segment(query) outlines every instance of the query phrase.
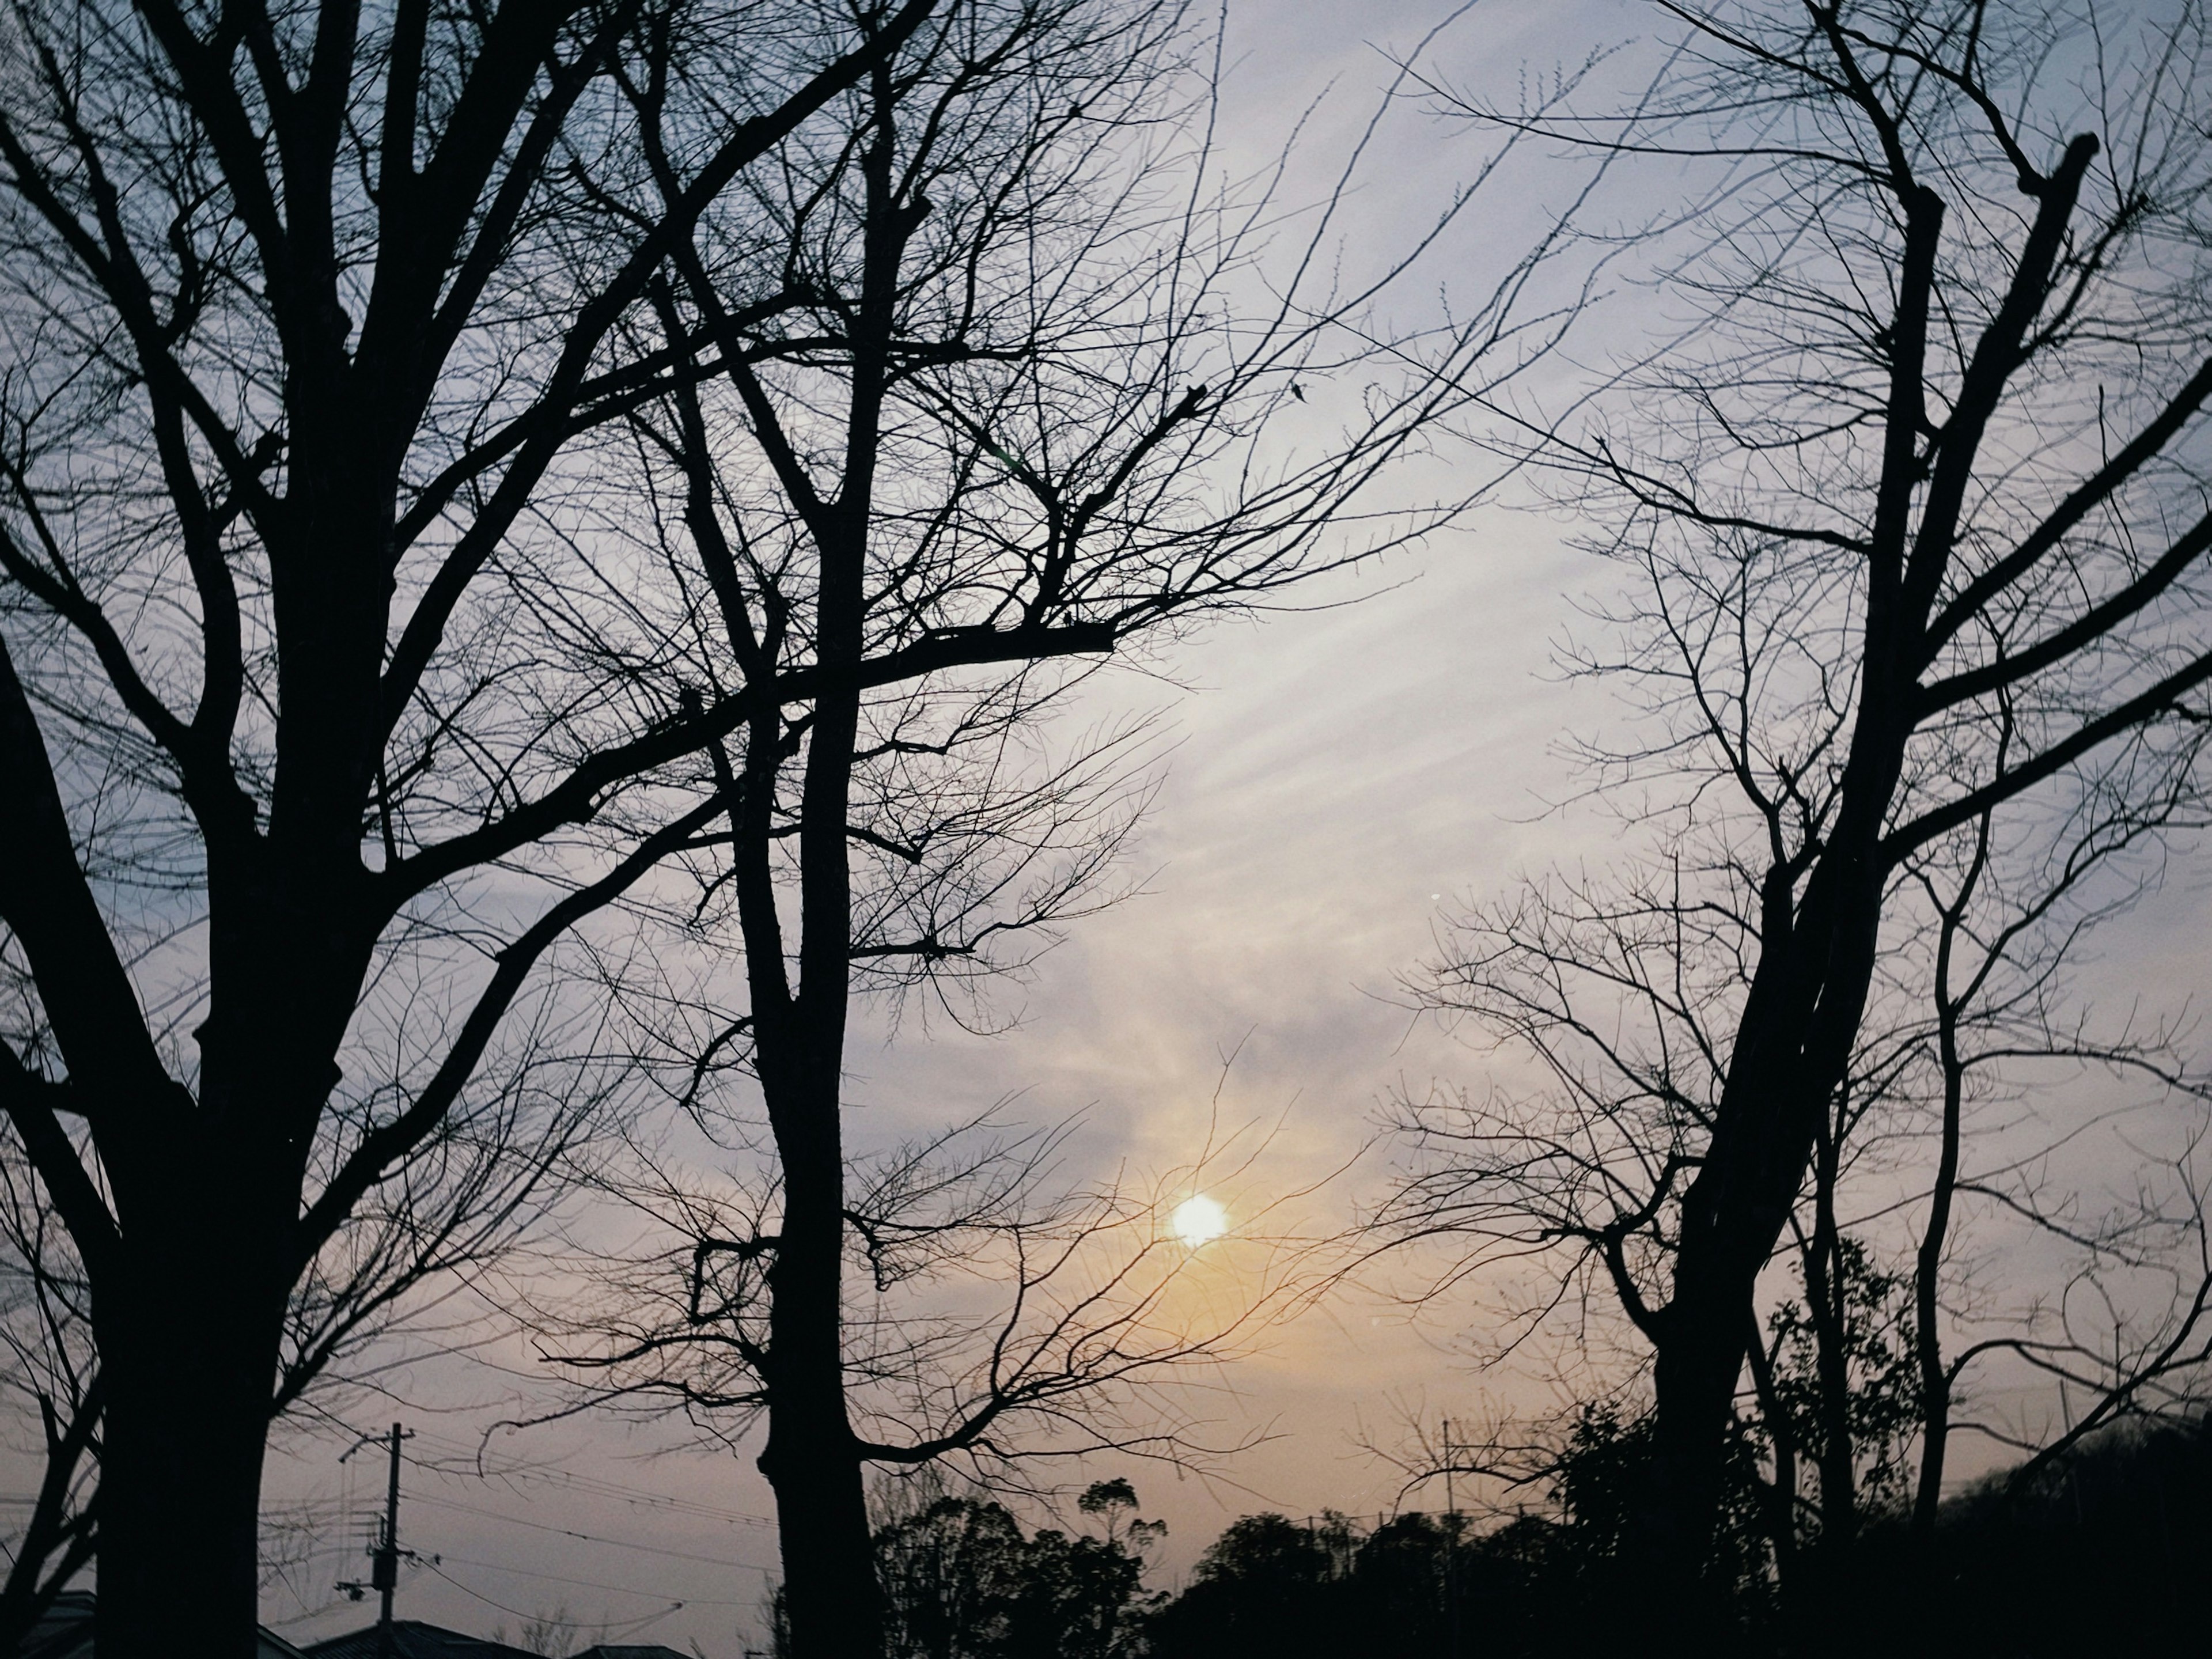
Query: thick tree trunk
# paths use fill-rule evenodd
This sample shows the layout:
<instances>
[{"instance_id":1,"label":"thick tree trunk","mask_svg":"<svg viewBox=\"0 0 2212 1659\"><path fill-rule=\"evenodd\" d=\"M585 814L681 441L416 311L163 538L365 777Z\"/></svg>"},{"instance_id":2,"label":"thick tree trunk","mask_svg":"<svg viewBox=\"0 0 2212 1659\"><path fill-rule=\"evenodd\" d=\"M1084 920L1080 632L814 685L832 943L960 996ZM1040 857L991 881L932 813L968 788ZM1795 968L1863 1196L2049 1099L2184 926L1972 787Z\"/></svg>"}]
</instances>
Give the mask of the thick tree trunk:
<instances>
[{"instance_id":1,"label":"thick tree trunk","mask_svg":"<svg viewBox=\"0 0 2212 1659\"><path fill-rule=\"evenodd\" d=\"M1633 1511L1629 1542L1631 1571L1664 1606L1691 1612L1698 1623L1713 1611L1713 1588L1705 1583L1711 1559L1722 1493L1723 1451L1734 1395L1744 1363L1748 1284L1737 1290L1728 1275L1693 1272L1684 1279L1668 1310L1668 1335L1658 1350L1654 1376L1656 1402L1651 1467L1643 1502Z\"/></svg>"},{"instance_id":2,"label":"thick tree trunk","mask_svg":"<svg viewBox=\"0 0 2212 1659\"><path fill-rule=\"evenodd\" d=\"M769 1271L769 1340L763 1370L769 1434L758 1463L776 1496L786 1619L798 1659L880 1659L883 1623L860 1462L846 1406L842 1295L844 1229L842 1081L849 974L849 875L844 837L845 805L857 711L851 698L831 698L819 709L808 759L801 839L802 988L794 996L787 980L783 939L769 864L771 805L781 733L775 714L755 720L749 736L744 784L732 798L738 888L753 1006L758 1073L782 1172L782 1209Z\"/></svg>"},{"instance_id":3,"label":"thick tree trunk","mask_svg":"<svg viewBox=\"0 0 2212 1659\"><path fill-rule=\"evenodd\" d=\"M760 1074L783 1173L783 1205L775 1260L768 1275L771 1291L768 1442L759 1465L776 1492L786 1602L796 1659L882 1659L882 1617L861 1472L846 1404L842 1289L844 1228L842 1085L850 981L850 883L846 823L858 712L856 696L826 696L817 703L801 793L801 984L795 998L781 994L781 965L757 962L754 981ZM849 661L857 656L857 606L832 601L855 585L856 559L824 584L824 659ZM749 932L749 945L767 945L767 928Z\"/></svg>"},{"instance_id":4,"label":"thick tree trunk","mask_svg":"<svg viewBox=\"0 0 2212 1659\"><path fill-rule=\"evenodd\" d=\"M1899 775L1904 731L1870 693L1854 745L1836 831L1799 900L1787 869L1771 871L1762 898L1762 945L1705 1157L1684 1195L1670 1300L1658 1317L1654 1466L1631 1545L1655 1588L1703 1581L1717 1524L1727 1430L1759 1278L1772 1255L1803 1188L1826 1113L1845 1073L1872 979L1882 888L1878 853L1880 823Z\"/></svg>"},{"instance_id":5,"label":"thick tree trunk","mask_svg":"<svg viewBox=\"0 0 2212 1659\"><path fill-rule=\"evenodd\" d=\"M770 1275L772 1379L769 1440L759 1463L776 1495L786 1603L798 1659L879 1659L882 1641L880 1609L861 1474L846 1407L842 1328L842 1162L833 1072L830 1097L810 1114L803 1145L784 1144L785 1200L779 1245Z\"/></svg>"},{"instance_id":6,"label":"thick tree trunk","mask_svg":"<svg viewBox=\"0 0 2212 1659\"><path fill-rule=\"evenodd\" d=\"M1777 1243L1811 1153L1811 1131L1798 1135L1779 1110L1734 1135L1716 1134L1712 1153L1686 1199L1684 1232L1676 1259L1672 1297L1662 1317L1655 1374L1656 1416L1652 1468L1631 1535L1632 1571L1668 1606L1694 1595L1698 1624L1718 1616L1723 1586L1707 1583L1720 1511L1729 1424L1744 1359L1757 1279Z\"/></svg>"},{"instance_id":7,"label":"thick tree trunk","mask_svg":"<svg viewBox=\"0 0 2212 1659\"><path fill-rule=\"evenodd\" d=\"M254 1654L258 1606L259 1486L283 1302L265 1290L275 1246L246 1250L245 1231L221 1215L225 1194L206 1191L198 1213L179 1209L174 1229L149 1228L148 1237L125 1240L126 1272L118 1285L100 1287L95 1310L106 1401L102 1453L96 1643L100 1659L167 1659L182 1651L245 1659Z\"/></svg>"},{"instance_id":8,"label":"thick tree trunk","mask_svg":"<svg viewBox=\"0 0 2212 1659\"><path fill-rule=\"evenodd\" d=\"M1686 1194L1670 1299L1661 1317L1655 1377L1654 1464L1631 1536L1633 1566L1652 1591L1673 1601L1705 1582L1711 1564L1722 1497L1726 1441L1733 1403L1745 1362L1746 1331L1753 1327L1754 1285L1780 1235L1810 1157L1814 1133L1804 1113L1794 1113L1777 1069L1734 1079L1705 1164ZM1699 1600L1709 1609L1717 1606L1710 1593Z\"/></svg>"}]
</instances>

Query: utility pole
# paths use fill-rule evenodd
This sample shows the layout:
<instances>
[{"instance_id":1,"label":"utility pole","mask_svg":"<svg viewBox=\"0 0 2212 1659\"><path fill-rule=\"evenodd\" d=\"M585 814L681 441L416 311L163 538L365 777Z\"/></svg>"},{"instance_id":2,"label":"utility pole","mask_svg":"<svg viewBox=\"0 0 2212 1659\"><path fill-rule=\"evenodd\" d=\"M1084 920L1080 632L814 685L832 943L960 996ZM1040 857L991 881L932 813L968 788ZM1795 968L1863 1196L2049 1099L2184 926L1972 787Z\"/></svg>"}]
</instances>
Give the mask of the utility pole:
<instances>
[{"instance_id":1,"label":"utility pole","mask_svg":"<svg viewBox=\"0 0 2212 1659\"><path fill-rule=\"evenodd\" d=\"M388 1446L388 1481L385 1514L379 1536L368 1553L373 1563L368 1587L380 1592L380 1653L391 1655L393 1601L401 1551L398 1544L398 1524L403 1441L415 1437L395 1421L387 1436L364 1436L339 1460L343 1462L366 1444L381 1444ZM364 1587L356 1582L341 1583L337 1587L359 1599Z\"/></svg>"},{"instance_id":2,"label":"utility pole","mask_svg":"<svg viewBox=\"0 0 2212 1659\"><path fill-rule=\"evenodd\" d=\"M380 1594L380 1625L386 1632L386 1646L393 1613L393 1601L399 1553L397 1527L401 1474L401 1446L404 1435L400 1423L392 1424L389 1437L389 1469L386 1507L382 1535L373 1565L372 1583Z\"/></svg>"},{"instance_id":3,"label":"utility pole","mask_svg":"<svg viewBox=\"0 0 2212 1659\"><path fill-rule=\"evenodd\" d=\"M1448 1620L1448 1659L1460 1659L1462 1649L1456 1573L1459 1538L1459 1520L1455 1503L1455 1477L1456 1449L1452 1436L1450 1419L1443 1419L1443 1448L1444 1455L1447 1496L1447 1533L1445 1569L1445 1589Z\"/></svg>"}]
</instances>

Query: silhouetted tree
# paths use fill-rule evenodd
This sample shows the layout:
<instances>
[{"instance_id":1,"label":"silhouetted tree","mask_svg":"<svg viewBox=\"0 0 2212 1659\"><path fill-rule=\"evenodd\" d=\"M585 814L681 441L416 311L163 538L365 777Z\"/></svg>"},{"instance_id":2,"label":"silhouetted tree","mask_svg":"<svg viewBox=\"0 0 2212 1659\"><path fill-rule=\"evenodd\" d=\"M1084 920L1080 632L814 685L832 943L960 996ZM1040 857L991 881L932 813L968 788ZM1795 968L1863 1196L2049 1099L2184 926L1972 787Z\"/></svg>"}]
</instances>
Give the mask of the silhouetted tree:
<instances>
[{"instance_id":1,"label":"silhouetted tree","mask_svg":"<svg viewBox=\"0 0 2212 1659\"><path fill-rule=\"evenodd\" d=\"M1996 1651L2057 1656L2105 1645L2135 1652L2193 1638L2195 1564L2212 1528L2212 1437L2201 1413L2112 1425L2036 1464L1996 1472L1944 1504L1939 1526L1924 1540L1907 1524L1901 1504L1869 1505L1850 1564L1855 1577L1815 1626L1779 1619L1753 1425L1731 1435L1718 1539L1727 1626L1701 1636L1698 1651L1759 1654ZM1654 1447L1650 1411L1613 1401L1577 1407L1545 1436L1461 1448L1463 1474L1505 1478L1518 1501L1480 1517L1400 1513L1354 1541L1340 1517L1314 1532L1279 1516L1245 1516L1227 1528L1188 1588L1149 1621L1156 1659L1199 1659L1242 1632L1264 1632L1265 1650L1293 1659L1365 1650L1520 1656L1676 1645L1690 1598L1645 1601L1630 1553ZM1303 1616L1285 1621L1277 1610L1289 1594ZM1895 1390L1910 1394L1911 1354Z\"/></svg>"},{"instance_id":2,"label":"silhouetted tree","mask_svg":"<svg viewBox=\"0 0 2212 1659\"><path fill-rule=\"evenodd\" d=\"M1232 1450L1190 1419L1171 1385L1246 1350L1316 1288L1295 1242L1270 1237L1269 1204L1241 1212L1237 1233L1194 1249L1167 1224L1175 1203L1194 1186L1234 1182L1244 1161L1233 1140L1197 1169L1173 1171L1145 1192L1122 1185L1061 1187L1051 1176L1064 1153L1067 1132L1000 1133L988 1119L847 1161L849 1304L840 1358L858 1460L911 1472L914 1489L932 1493L934 1466L951 1460L982 1488L1036 1492L1034 1463L1109 1451L1179 1464ZM562 1408L684 1414L706 1443L743 1447L772 1397L769 1251L753 1243L775 1237L773 1183L671 1176L659 1189L628 1193L673 1230L674 1243L601 1269L601 1297L556 1332L591 1344L559 1355L583 1382L578 1401ZM1109 1541L1142 1550L1153 1526L1130 1517L1134 1493L1121 1481L1090 1488L1079 1508L1103 1523ZM1272 1204L1295 1203L1303 1193L1279 1189Z\"/></svg>"},{"instance_id":3,"label":"silhouetted tree","mask_svg":"<svg viewBox=\"0 0 2212 1659\"><path fill-rule=\"evenodd\" d=\"M1601 781L1643 785L1637 811L1664 836L1652 867L1620 889L1553 880L1471 921L1425 995L1536 1051L1559 1090L1553 1102L1475 1105L1455 1132L1464 1157L1420 1194L1415 1227L1460 1229L1508 1249L1569 1246L1580 1284L1605 1285L1655 1353L1651 1474L1632 1547L1655 1586L1694 1583L1711 1553L1758 1284L1802 1202L1829 1116L1872 1054L1868 1018L1934 919L1915 912L1914 860L1968 844L1988 817L2022 872L2081 818L2112 804L2156 830L2196 815L2212 660L2203 644L2212 526L2201 489L2207 395L2206 151L2195 120L2206 40L2197 10L2118 40L2087 29L2085 12L1955 3L1665 7L1685 29L1659 83L1628 118L1517 117L1461 100L1469 114L1607 151L1713 156L1728 175L1686 221L1701 242L1665 273L1697 320L1618 383L1636 399L1625 421L1531 441L1605 526L1601 548L1631 575L1620 651L1579 657L1588 672L1630 677L1656 724L1650 743L1593 749Z\"/></svg>"},{"instance_id":4,"label":"silhouetted tree","mask_svg":"<svg viewBox=\"0 0 2212 1659\"><path fill-rule=\"evenodd\" d=\"M2079 1442L2022 1480L2018 1470L2001 1471L1946 1503L1937 1527L1906 1553L1900 1537L1898 1552L1892 1583L1920 1589L1913 1619L1923 1632L1915 1650L1932 1655L1975 1645L2043 1659L2094 1648L2152 1652L2194 1642L2203 1613L2195 1591L2196 1565L2212 1545L2212 1434L2201 1413L2187 1419L2118 1424ZM1895 1620L1866 1620L1894 1630Z\"/></svg>"},{"instance_id":5,"label":"silhouetted tree","mask_svg":"<svg viewBox=\"0 0 2212 1659\"><path fill-rule=\"evenodd\" d=\"M1276 221L1195 165L1157 198L1125 160L1178 126L1111 69L1181 33L1164 6L520 0L496 8L31 0L9 12L1 116L0 568L7 598L0 679L0 955L27 994L0 1055L0 1103L82 1264L102 1380L100 1647L112 1659L161 1651L179 1626L240 1659L252 1643L257 1502L270 1413L432 1268L477 1261L599 1113L634 1107L636 991L659 977L643 934L671 923L670 861L726 860L708 884L744 940L748 1031L781 1160L772 1444L801 1650L872 1654L875 1619L840 1348L845 1211L837 1088L848 994L874 962L955 967L1024 907L969 857L934 865L899 830L900 776L969 727L941 701L902 720L894 689L939 675L1000 735L1044 681L1005 667L1090 654L1259 595L1451 516L1364 517L1377 471L1537 343L1514 310L1533 265L1514 255L1493 299L1431 335L1330 346L1369 294L1328 290L1332 261L1288 259L1291 288L1238 287ZM1358 361L1389 362L1390 386L1346 388L1338 428L1304 447L1261 441L1303 375L1366 380ZM854 925L854 844L931 872L872 919L928 923L904 939ZM1058 100L1103 72L1103 106Z\"/></svg>"},{"instance_id":6,"label":"silhouetted tree","mask_svg":"<svg viewBox=\"0 0 2212 1659\"><path fill-rule=\"evenodd\" d=\"M2064 1015L2063 981L2077 945L2094 924L2158 883L2159 862L2100 907L2077 902L2094 876L2171 828L2185 805L2107 797L2092 801L2010 906L1988 903L1981 890L2007 875L1992 854L1991 816L1985 812L1943 882L1921 863L1911 870L1936 918L1929 981L1933 1029L1928 1035L1940 1104L1935 1169L1915 1260L1912 1334L1918 1371L1920 1455L1912 1522L1924 1545L1939 1511L1955 1402L1965 1373L1990 1358L2010 1358L2069 1393L2068 1420L2061 1431L2022 1437L1984 1419L1965 1425L2046 1459L2124 1417L2195 1408L2193 1376L2212 1357L2212 1258L2204 1194L2194 1157L2207 1127L2203 1104L2212 1090L2167 1030L2103 1040ZM2039 1176L2040 1158L2013 1155L2010 1170L1978 1170L1966 1162L1966 1113L1974 1096L2002 1097L2007 1070L2024 1060L2067 1062L2155 1089L2166 1103L2197 1110L2197 1121L2159 1178L2147 1158L2132 1201L2092 1212L2071 1192ZM1947 1356L1941 1310L1946 1254L1960 1206L1978 1200L1996 1205L2065 1251L2071 1262L2067 1291L2051 1305L2032 1305L2015 1333L1962 1342ZM2111 1328L2081 1329L2074 1313L2075 1291L2087 1291L2110 1314L2115 1297L2130 1305Z\"/></svg>"},{"instance_id":7,"label":"silhouetted tree","mask_svg":"<svg viewBox=\"0 0 2212 1659\"><path fill-rule=\"evenodd\" d=\"M1245 1651L1297 1656L1349 1651L1358 1644L1340 1586L1349 1575L1352 1542L1345 1517L1333 1514L1303 1522L1267 1512L1233 1522L1200 1558L1188 1586L1152 1621L1153 1651L1177 1657L1210 1652Z\"/></svg>"},{"instance_id":8,"label":"silhouetted tree","mask_svg":"<svg viewBox=\"0 0 2212 1659\"><path fill-rule=\"evenodd\" d=\"M583 156L645 145L611 94L615 69L661 14L646 2L514 3L491 12L332 3L303 10L55 0L12 10L0 122L0 213L5 213L4 566L10 616L0 677L0 916L36 1012L0 1058L0 1099L84 1266L102 1375L100 1648L112 1659L163 1651L183 1627L213 1653L251 1650L261 1455L296 1286L319 1276L374 1304L380 1253L463 1225L520 1114L592 1092L574 1066L484 1065L508 1013L554 946L715 817L718 798L650 811L635 793L751 714L744 695L687 714L599 694L503 631L517 548L560 533L546 519L572 441L670 384L670 361L626 353L617 326L701 214L738 174L895 48L933 9L928 0L804 27L787 7L678 6L685 30L723 55L659 106L684 173L672 200L630 191L621 206L579 189ZM349 1237L349 1221L373 1194L393 1200L392 1227Z\"/></svg>"},{"instance_id":9,"label":"silhouetted tree","mask_svg":"<svg viewBox=\"0 0 2212 1659\"><path fill-rule=\"evenodd\" d=\"M1342 289L1322 252L1340 206L1341 182L1275 255L1268 198L1222 183L1202 123L1212 95L1184 9L1156 0L948 3L672 248L635 351L674 366L665 393L629 402L621 479L641 490L599 588L655 568L654 613L611 625L547 575L517 599L534 631L654 708L750 708L708 746L720 820L683 847L696 888L659 896L673 927L744 945L742 981L625 988L664 1029L674 1099L737 1167L696 1180L654 1161L625 1191L674 1235L620 1285L605 1352L564 1357L597 1370L611 1398L672 1397L731 1442L763 1417L761 1467L777 1494L788 1616L801 1651L872 1652L865 1472L955 1454L1002 1457L1147 1368L1195 1358L1201 1345L1158 1323L1170 1245L1120 1191L1030 1200L933 1132L877 1159L853 1156L844 1128L845 1041L857 998L924 996L969 1020L988 976L1019 968L1047 929L1103 902L1113 853L1139 802L1121 732L1050 755L1039 726L1079 673L1060 658L1133 651L1449 520L1455 507L1386 514L1370 487L1441 416L1526 364L1565 313L1521 319L1516 305L1544 243L1446 325L1377 339L1371 313L1465 204ZM972 1281L1010 1288L957 1366L950 1322L899 1324L884 1294L957 1267L963 1247L992 1252ZM649 39L629 98L647 178L672 201L683 172L653 137L691 47L674 31ZM1305 380L1345 387L1317 434ZM1069 1287L1115 1246L1103 1286ZM764 264L781 284L773 307L753 297Z\"/></svg>"},{"instance_id":10,"label":"silhouetted tree","mask_svg":"<svg viewBox=\"0 0 2212 1659\"><path fill-rule=\"evenodd\" d=\"M1119 1537L1074 1537L1048 1528L1026 1536L1012 1512L995 1502L942 1495L880 1528L873 1536L877 1570L884 1587L888 1615L885 1651L895 1659L1102 1659L1136 1652L1143 1606L1141 1551ZM1092 1486L1085 1502L1109 1484L1135 1499L1126 1480ZM1153 1523L1134 1522L1146 1540Z\"/></svg>"}]
</instances>

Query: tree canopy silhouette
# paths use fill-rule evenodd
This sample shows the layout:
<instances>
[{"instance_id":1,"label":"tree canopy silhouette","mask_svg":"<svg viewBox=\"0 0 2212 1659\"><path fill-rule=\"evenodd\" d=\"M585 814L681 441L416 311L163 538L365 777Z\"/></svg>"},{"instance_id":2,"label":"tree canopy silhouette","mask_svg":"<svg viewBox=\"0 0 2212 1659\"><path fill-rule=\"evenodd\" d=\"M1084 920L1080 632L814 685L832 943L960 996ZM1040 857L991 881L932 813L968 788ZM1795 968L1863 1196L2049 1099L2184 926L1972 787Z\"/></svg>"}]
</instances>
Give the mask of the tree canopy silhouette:
<instances>
[{"instance_id":1,"label":"tree canopy silhouette","mask_svg":"<svg viewBox=\"0 0 2212 1659\"><path fill-rule=\"evenodd\" d=\"M1628 578L1607 643L1577 647L1573 665L1627 686L1643 716L1587 757L1658 842L1621 878L1551 877L1468 919L1418 996L1536 1054L1550 1090L1430 1117L1440 1159L1407 1193L1407 1225L1501 1252L1564 1250L1570 1284L1601 1285L1650 1346L1656 1395L1649 1492L1632 1532L1655 1587L1695 1583L1713 1543L1731 1419L1754 1329L1753 1298L1840 1121L1889 1086L1880 1054L1900 996L1929 1032L1940 916L1981 846L2010 862L2004 905L2101 907L2068 890L2081 866L2202 820L2212 520L2206 509L2209 167L2198 122L2208 42L2197 9L2118 29L2086 6L1746 3L1661 9L1680 27L1657 83L1632 110L1522 114L1459 97L1468 116L1620 158L1710 163L1719 181L1654 236L1655 271L1691 319L1601 390L1576 428L1539 426L1521 447L1599 526L1591 541ZM2039 1043L2064 1050L2068 1018L2044 1004ZM1835 1416L1829 1486L1842 1498L1845 1441Z\"/></svg>"},{"instance_id":2,"label":"tree canopy silhouette","mask_svg":"<svg viewBox=\"0 0 2212 1659\"><path fill-rule=\"evenodd\" d=\"M635 1101L642 1061L758 1077L780 1154L769 1469L781 1497L797 1639L818 1653L874 1651L858 1461L842 1400L840 1280L849 1234L837 1088L848 997L866 982L950 979L1087 890L1083 792L1003 766L1061 659L1100 655L1395 543L1452 511L1368 517L1368 488L1436 420L1541 344L1515 308L1541 248L1508 260L1493 296L1437 329L1383 339L1340 331L1381 289L1334 289L1325 200L1275 289L1244 283L1277 222L1176 143L1202 133L1206 76L1178 80L1194 40L1175 4L520 0L483 8L35 0L10 12L0 138L8 368L0 389L0 565L9 599L0 679L0 920L22 1011L0 1056L0 1102L82 1263L102 1383L100 1645L130 1659L186 1625L235 1655L252 1642L255 1508L270 1412L428 1272L477 1260L574 1141ZM691 998L644 940L700 942L723 921L744 948L744 998ZM1333 429L1261 441L1327 374L1353 382Z\"/></svg>"}]
</instances>

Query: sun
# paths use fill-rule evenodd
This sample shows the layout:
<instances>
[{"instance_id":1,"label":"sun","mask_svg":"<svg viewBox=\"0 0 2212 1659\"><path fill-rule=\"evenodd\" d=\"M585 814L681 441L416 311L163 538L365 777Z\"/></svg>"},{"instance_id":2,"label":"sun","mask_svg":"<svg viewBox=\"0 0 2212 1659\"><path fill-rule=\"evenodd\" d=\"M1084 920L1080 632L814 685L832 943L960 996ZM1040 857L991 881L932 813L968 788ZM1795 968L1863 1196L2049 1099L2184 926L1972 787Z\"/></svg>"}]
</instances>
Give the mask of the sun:
<instances>
[{"instance_id":1,"label":"sun","mask_svg":"<svg viewBox=\"0 0 2212 1659\"><path fill-rule=\"evenodd\" d=\"M1221 1203L1202 1194L1188 1199L1175 1211L1170 1222L1176 1235L1186 1244L1196 1246L1224 1235L1228 1231L1228 1217Z\"/></svg>"}]
</instances>

